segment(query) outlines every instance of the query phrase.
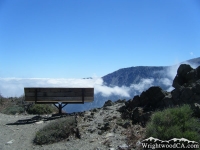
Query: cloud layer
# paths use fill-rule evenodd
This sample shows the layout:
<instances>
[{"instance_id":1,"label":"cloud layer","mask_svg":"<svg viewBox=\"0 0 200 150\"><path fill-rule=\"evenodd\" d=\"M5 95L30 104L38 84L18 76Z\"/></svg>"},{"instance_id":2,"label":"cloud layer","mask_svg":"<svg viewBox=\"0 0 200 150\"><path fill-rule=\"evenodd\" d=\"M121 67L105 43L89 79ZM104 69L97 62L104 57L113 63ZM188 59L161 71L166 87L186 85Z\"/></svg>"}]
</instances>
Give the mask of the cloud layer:
<instances>
[{"instance_id":1,"label":"cloud layer","mask_svg":"<svg viewBox=\"0 0 200 150\"><path fill-rule=\"evenodd\" d=\"M129 97L129 88L125 87L117 87L119 86L112 87L104 86L102 78L84 79L66 79L60 78L62 79L44 78L0 78L0 91L2 95L2 96L6 97L15 96L20 96L24 94L24 87L94 87L95 91L95 94L99 93L106 97L112 95L117 95L125 97Z\"/></svg>"},{"instance_id":2,"label":"cloud layer","mask_svg":"<svg viewBox=\"0 0 200 150\"><path fill-rule=\"evenodd\" d=\"M162 78L158 79L148 78L142 78L138 84L133 84L129 87L124 86L120 87L118 86L110 87L104 84L103 79L98 77L95 77L91 79L67 79L61 78L57 79L51 78L0 78L0 92L2 96L7 97L11 97L20 96L24 94L24 87L94 87L95 91L94 90L95 94L100 94L105 97L108 97L113 95L121 97L127 97L127 98L136 94L138 94L146 90L150 87L156 85L163 85L169 89L165 89L165 90L170 91L173 89L171 85L172 85L173 80L177 72L177 70L180 64L177 64L159 72L155 72L156 75L158 73L164 75ZM195 69L198 65L193 64L189 64Z\"/></svg>"}]
</instances>

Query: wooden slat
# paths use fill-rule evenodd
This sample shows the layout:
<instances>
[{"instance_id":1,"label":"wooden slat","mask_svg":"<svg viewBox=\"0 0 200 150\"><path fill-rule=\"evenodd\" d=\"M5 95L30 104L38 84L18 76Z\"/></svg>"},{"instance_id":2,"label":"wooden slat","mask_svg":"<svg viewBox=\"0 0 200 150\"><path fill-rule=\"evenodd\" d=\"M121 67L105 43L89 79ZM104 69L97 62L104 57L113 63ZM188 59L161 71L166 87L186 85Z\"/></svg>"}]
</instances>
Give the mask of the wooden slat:
<instances>
[{"instance_id":1,"label":"wooden slat","mask_svg":"<svg viewBox=\"0 0 200 150\"><path fill-rule=\"evenodd\" d=\"M37 92L37 96L40 97L53 97L51 96L58 97L75 97L82 96L82 92L75 92L77 93L73 92ZM34 98L35 94L34 92L26 92L26 96L31 96L29 97L33 96ZM86 96L93 96L93 93L91 92L87 92L87 91L83 94Z\"/></svg>"},{"instance_id":2,"label":"wooden slat","mask_svg":"<svg viewBox=\"0 0 200 150\"><path fill-rule=\"evenodd\" d=\"M29 92L27 91L34 92L36 89L38 93L39 92L73 92L71 91L76 92L81 92L82 90L83 89L86 91L88 91L92 92L94 89L95 88L45 88L37 87L39 88L35 87L37 88L24 88L25 92Z\"/></svg>"},{"instance_id":3,"label":"wooden slat","mask_svg":"<svg viewBox=\"0 0 200 150\"><path fill-rule=\"evenodd\" d=\"M37 97L37 102L80 102L82 101L82 97ZM35 97L31 97L25 96L25 100L30 102L34 102L35 101ZM92 102L94 98L95 97L84 97L84 101L87 102Z\"/></svg>"},{"instance_id":4,"label":"wooden slat","mask_svg":"<svg viewBox=\"0 0 200 150\"><path fill-rule=\"evenodd\" d=\"M25 101L34 102L65 102L69 103L78 102L83 102L83 95L82 91L84 90L84 102L92 102L94 99L94 88L60 88L44 87L26 87L25 89L24 87L25 95Z\"/></svg>"}]
</instances>

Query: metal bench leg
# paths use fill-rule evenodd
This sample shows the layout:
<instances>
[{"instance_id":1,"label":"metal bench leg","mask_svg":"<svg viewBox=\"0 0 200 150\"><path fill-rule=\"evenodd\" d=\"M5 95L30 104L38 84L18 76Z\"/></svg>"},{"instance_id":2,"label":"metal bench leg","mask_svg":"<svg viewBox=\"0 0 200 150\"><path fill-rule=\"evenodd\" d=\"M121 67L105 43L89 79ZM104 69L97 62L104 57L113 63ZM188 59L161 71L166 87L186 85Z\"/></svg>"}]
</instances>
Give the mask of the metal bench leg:
<instances>
[{"instance_id":1,"label":"metal bench leg","mask_svg":"<svg viewBox=\"0 0 200 150\"><path fill-rule=\"evenodd\" d=\"M64 106L63 104L62 106L63 103L58 103L58 105L57 107L55 103L54 102L54 106L58 108L60 116L62 113L62 108L66 106L68 103L64 103Z\"/></svg>"}]
</instances>

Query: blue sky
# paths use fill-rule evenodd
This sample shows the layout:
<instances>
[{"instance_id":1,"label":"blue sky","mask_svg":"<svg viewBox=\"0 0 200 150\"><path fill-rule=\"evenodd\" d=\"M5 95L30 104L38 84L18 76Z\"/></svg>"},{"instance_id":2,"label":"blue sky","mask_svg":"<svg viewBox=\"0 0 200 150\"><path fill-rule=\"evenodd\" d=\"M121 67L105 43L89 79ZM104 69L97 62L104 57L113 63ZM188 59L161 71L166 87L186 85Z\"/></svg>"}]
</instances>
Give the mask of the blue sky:
<instances>
[{"instance_id":1,"label":"blue sky","mask_svg":"<svg viewBox=\"0 0 200 150\"><path fill-rule=\"evenodd\" d=\"M107 74L122 68L134 66L164 66L171 65L200 56L200 1L196 0L128 0L124 1L120 0L57 0L0 0L0 78L80 78L97 76L101 77Z\"/></svg>"}]
</instances>

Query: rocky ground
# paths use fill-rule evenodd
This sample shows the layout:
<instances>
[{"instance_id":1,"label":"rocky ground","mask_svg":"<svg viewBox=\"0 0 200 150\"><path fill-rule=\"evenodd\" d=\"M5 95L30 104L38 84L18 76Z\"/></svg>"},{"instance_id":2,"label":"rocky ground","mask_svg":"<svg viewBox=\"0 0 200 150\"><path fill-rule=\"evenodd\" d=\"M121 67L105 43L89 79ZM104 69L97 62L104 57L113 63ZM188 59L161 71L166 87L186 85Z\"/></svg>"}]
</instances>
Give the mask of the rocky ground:
<instances>
[{"instance_id":1,"label":"rocky ground","mask_svg":"<svg viewBox=\"0 0 200 150\"><path fill-rule=\"evenodd\" d=\"M128 101L118 100L117 102L107 101L102 108L97 108L86 112L73 114L77 121L77 127L79 130L81 137L80 139L72 136L65 140L58 143L39 146L32 143L36 132L47 124L52 122L51 116L43 116L43 118L27 115L10 115L0 114L0 150L25 150L25 149L29 150L33 149L44 150L77 150L115 150L119 149L124 150L129 149L131 143L134 147L134 149L141 149L137 145L144 137L145 128L143 128L149 120L152 114L153 113L158 110L162 110L169 107L176 107L185 104L189 104L194 111L193 115L198 118L200 118L200 66L195 69L186 64L181 64L177 71L177 75L173 81L174 90L170 92L164 91L160 87L154 86L143 92L139 95L136 95L133 99ZM27 122L19 124L15 123L20 120L26 121L24 120L29 119L28 124Z\"/></svg>"},{"instance_id":2,"label":"rocky ground","mask_svg":"<svg viewBox=\"0 0 200 150\"><path fill-rule=\"evenodd\" d=\"M137 142L145 130L139 125L132 126L130 120L122 120L121 115L118 109L124 105L124 101L119 101L114 103L108 100L104 105L104 107L91 110L83 113L79 113L79 115L75 115L78 122L78 127L81 137L80 139L70 135L69 139L57 143L46 145L39 146L33 144L33 140L36 132L47 124L51 122L57 120L52 120L44 121L44 119L37 120L31 122L30 119L36 117L32 115L10 115L0 114L0 150L32 150L75 150L106 150L128 149L127 136L132 132L138 136L138 138L134 139L133 142ZM30 121L18 124L19 120L28 120ZM131 125L134 130L129 133L129 128ZM140 149L137 146L136 149Z\"/></svg>"}]
</instances>

